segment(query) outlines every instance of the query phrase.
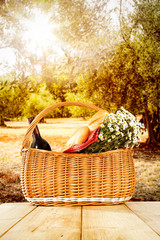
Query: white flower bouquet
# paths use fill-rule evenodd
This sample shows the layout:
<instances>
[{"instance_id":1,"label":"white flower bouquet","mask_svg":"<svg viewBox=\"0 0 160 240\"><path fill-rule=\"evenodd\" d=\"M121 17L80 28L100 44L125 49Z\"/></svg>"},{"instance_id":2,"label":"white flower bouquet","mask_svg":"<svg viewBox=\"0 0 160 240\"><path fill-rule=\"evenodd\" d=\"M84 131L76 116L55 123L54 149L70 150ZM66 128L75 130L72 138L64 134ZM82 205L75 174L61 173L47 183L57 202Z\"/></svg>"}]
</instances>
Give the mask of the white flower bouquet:
<instances>
[{"instance_id":1,"label":"white flower bouquet","mask_svg":"<svg viewBox=\"0 0 160 240\"><path fill-rule=\"evenodd\" d=\"M143 134L144 125L137 121L134 115L133 115L122 107L114 114L115 113L106 114L103 124L101 124L97 141L89 146L83 150L83 153L97 153L104 152L121 148L132 148L137 145L139 145L140 138L139 133Z\"/></svg>"}]
</instances>

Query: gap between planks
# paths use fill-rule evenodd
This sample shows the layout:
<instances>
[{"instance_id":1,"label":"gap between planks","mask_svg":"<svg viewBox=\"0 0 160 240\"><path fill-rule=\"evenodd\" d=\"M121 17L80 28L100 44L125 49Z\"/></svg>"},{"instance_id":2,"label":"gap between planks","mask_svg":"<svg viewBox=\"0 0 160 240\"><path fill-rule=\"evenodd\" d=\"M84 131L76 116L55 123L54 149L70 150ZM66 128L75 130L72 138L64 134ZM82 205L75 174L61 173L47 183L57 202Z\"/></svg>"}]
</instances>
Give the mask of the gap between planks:
<instances>
[{"instance_id":1,"label":"gap between planks","mask_svg":"<svg viewBox=\"0 0 160 240\"><path fill-rule=\"evenodd\" d=\"M29 239L33 240L34 239L47 239L45 240L62 239L60 238L71 240L80 240L81 238L81 206L75 207L71 207L67 206L63 207L55 206L57 207L45 207L39 206L41 207L38 207L21 221L8 231L8 232L1 238L6 240L10 239L14 240Z\"/></svg>"},{"instance_id":2,"label":"gap between planks","mask_svg":"<svg viewBox=\"0 0 160 240\"><path fill-rule=\"evenodd\" d=\"M0 234L0 238L2 237L10 230L20 222L28 215L38 207L36 206L31 205L32 209L28 210L26 214L25 212L23 216L21 216L17 217L17 221L15 217L15 221L12 222L14 223L9 224L7 224L11 226L7 226L9 227L1 233ZM27 205L31 206L30 205L30 204L25 202L23 203L2 203L1 206L5 205L9 205L7 206L11 205L11 207L15 205L19 205L20 204L26 208ZM3 219L2 220L3 222Z\"/></svg>"},{"instance_id":3,"label":"gap between planks","mask_svg":"<svg viewBox=\"0 0 160 240\"><path fill-rule=\"evenodd\" d=\"M160 202L154 201L150 202L146 201L147 202L128 202L124 204L130 209L128 210L130 210L149 226L153 231L157 233L158 236L160 236Z\"/></svg>"},{"instance_id":4,"label":"gap between planks","mask_svg":"<svg viewBox=\"0 0 160 240\"><path fill-rule=\"evenodd\" d=\"M85 240L102 240L106 239L113 240L121 239L134 240L138 240L142 239L149 240L160 240L160 238L156 232L149 226L138 216L125 205L127 204L118 204L120 205L108 206L90 206L92 207L84 206L83 211L82 239Z\"/></svg>"},{"instance_id":5,"label":"gap between planks","mask_svg":"<svg viewBox=\"0 0 160 240\"><path fill-rule=\"evenodd\" d=\"M130 203L123 204L112 206L80 206L78 214L77 210L76 219L80 218L79 219L79 232L77 224L77 230L76 239L84 240L89 239L106 239L105 237L109 237L108 239L112 239L114 240L118 238L121 239L137 239L134 232L133 235L133 224L135 221L134 227L137 227L138 231L137 236L141 236L144 239L160 239L160 238L155 236L155 230L151 228L151 226L144 221L136 212L129 207ZM12 227L14 230L14 226L18 230L23 229L20 227L25 226L25 227L28 225L22 224L22 221L31 225L31 222L27 220L30 214L34 215L33 211L40 213L40 209L44 208L43 211L49 213L49 210L45 211L45 207L39 207L33 206L35 207L22 217L14 224L1 236L3 236L9 232L9 229L13 234ZM40 227L36 222L35 227L37 228L33 228L31 232L26 232L30 237L34 237L34 232L38 231L40 234L42 229L38 229ZM55 207L57 213L60 209L60 214L58 220L61 216L65 215L63 211L66 208L61 207L59 208ZM151 237L152 238L148 238L146 234L145 235L141 229L146 230ZM63 222L60 222L61 228L64 228ZM73 221L72 217L65 220ZM125 229L121 222L123 221L125 225ZM22 237L23 235L21 232L17 231ZM67 212L67 216L69 213L69 209L67 206L68 211ZM133 218L134 221L131 222L130 218ZM69 237L64 233L64 237ZM16 235L14 239L18 239ZM63 230L58 233L63 233ZM16 225L19 225L18 229ZM33 218L31 216L30 220ZM126 228L128 224L128 229ZM60 226L56 229L58 230ZM56 232L53 231L52 234ZM118 222L117 217L119 220Z\"/></svg>"}]
</instances>

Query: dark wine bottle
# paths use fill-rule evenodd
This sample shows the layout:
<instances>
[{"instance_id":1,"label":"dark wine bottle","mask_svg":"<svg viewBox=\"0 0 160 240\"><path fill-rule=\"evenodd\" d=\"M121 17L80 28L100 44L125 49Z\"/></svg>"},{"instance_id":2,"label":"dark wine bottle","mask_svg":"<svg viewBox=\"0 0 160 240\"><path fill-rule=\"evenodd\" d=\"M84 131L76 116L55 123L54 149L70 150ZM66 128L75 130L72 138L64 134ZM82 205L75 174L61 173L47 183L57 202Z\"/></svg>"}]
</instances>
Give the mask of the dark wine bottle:
<instances>
[{"instance_id":1,"label":"dark wine bottle","mask_svg":"<svg viewBox=\"0 0 160 240\"><path fill-rule=\"evenodd\" d=\"M47 141L41 137L37 124L36 127L34 129L32 134L33 140L30 147L33 148L46 150L51 151L51 147ZM30 117L29 119L28 117L28 123L31 124L31 123L34 119L34 117Z\"/></svg>"}]
</instances>

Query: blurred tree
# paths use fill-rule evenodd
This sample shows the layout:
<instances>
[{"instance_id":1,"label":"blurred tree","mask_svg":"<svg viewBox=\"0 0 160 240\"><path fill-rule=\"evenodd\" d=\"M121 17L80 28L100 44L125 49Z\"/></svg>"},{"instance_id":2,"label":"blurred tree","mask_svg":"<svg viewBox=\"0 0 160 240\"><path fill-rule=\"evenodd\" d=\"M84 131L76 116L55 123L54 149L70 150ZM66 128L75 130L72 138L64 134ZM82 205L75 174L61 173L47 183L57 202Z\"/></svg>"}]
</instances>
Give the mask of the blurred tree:
<instances>
[{"instance_id":1,"label":"blurred tree","mask_svg":"<svg viewBox=\"0 0 160 240\"><path fill-rule=\"evenodd\" d=\"M13 63L11 58L11 64L13 64L12 69L14 71L18 71L20 72L22 68L24 73L24 65L27 73L32 67L30 60L30 56L28 51L27 50L23 40L23 34L26 28L23 21L24 19L29 13L27 6L29 6L30 2L31 1L1 1L0 4L0 37L1 35L0 42L0 50L9 50L12 55L11 57L7 56L7 60L6 65L3 65L3 61L0 65L3 69L4 73L12 70L9 68L10 62L10 58L14 56L14 60ZM5 70L6 67L6 72Z\"/></svg>"},{"instance_id":2,"label":"blurred tree","mask_svg":"<svg viewBox=\"0 0 160 240\"><path fill-rule=\"evenodd\" d=\"M109 45L110 41L109 42L110 31L108 23L110 19L109 11L107 5L109 0L103 0L97 3L95 0L87 1L83 1L79 0L75 1L72 0L68 1L51 1L47 0L43 1L32 0L28 1L23 0L19 1L8 0L6 1L1 1L0 6L0 33L1 37L0 44L0 48L11 48L15 54L17 59L22 59L25 61L25 65L32 69L39 56L36 56L35 50L27 48L28 43L31 39L25 39L24 36L25 32L28 31L29 25L26 24L29 19L33 21L34 14L36 14L36 10L48 16L48 24L51 24L53 28L52 31L53 38L48 45L39 46L35 44L37 53L38 47L41 54L43 51L42 58L47 56L47 61L56 61L57 65L58 63L55 57L56 53L59 58L67 57L67 64L71 64L67 55L70 55L72 58L77 56L85 58L92 58L97 51L101 48L103 48ZM63 67L62 61L60 61L58 65ZM55 48L59 49L57 53L56 52ZM34 39L31 40L34 42ZM43 31L42 36L43 38Z\"/></svg>"},{"instance_id":3,"label":"blurred tree","mask_svg":"<svg viewBox=\"0 0 160 240\"><path fill-rule=\"evenodd\" d=\"M135 111L138 110L144 113L146 125L149 135L147 143L154 144L158 141L160 141L160 110L160 53L159 55L160 41L159 35L160 31L160 4L159 0L153 0L149 1L143 0L134 0L134 12L130 15L126 25L126 23L122 17L121 22L121 30L123 41L119 46L114 60L116 66L115 70L117 78L117 85L121 90L121 98L126 105Z\"/></svg>"},{"instance_id":4,"label":"blurred tree","mask_svg":"<svg viewBox=\"0 0 160 240\"><path fill-rule=\"evenodd\" d=\"M0 125L4 126L5 124L4 120L21 116L24 108L25 108L26 101L28 97L29 93L29 90L31 87L30 83L23 74L23 76L18 76L14 73L11 74L13 75L9 74L4 77L0 77Z\"/></svg>"},{"instance_id":5,"label":"blurred tree","mask_svg":"<svg viewBox=\"0 0 160 240\"><path fill-rule=\"evenodd\" d=\"M99 57L100 61L99 69L95 68L88 71L78 79L78 89L79 95L82 90L86 97L98 105L108 110L114 111L122 105L135 114L142 113L145 117L145 121L149 136L147 142L149 144L154 144L158 141L160 141L160 75L160 60L159 49L160 45L159 36L160 17L159 16L160 2L157 0L148 1L142 0L134 1L135 5L134 11L125 19L121 16L122 12L120 12L121 29L121 39L110 51L106 49L105 53Z\"/></svg>"},{"instance_id":6,"label":"blurred tree","mask_svg":"<svg viewBox=\"0 0 160 240\"><path fill-rule=\"evenodd\" d=\"M12 49L16 57L16 61L14 68L18 73L25 72L26 75L39 74L38 80L40 77L42 82L46 80L47 87L55 100L58 101L65 101L65 95L70 89L74 89L77 84L74 79L76 75L78 75L87 70L99 66L99 59L98 52L110 47L112 40L109 26L110 16L110 10L108 10L107 5L109 0L103 0L97 3L95 0L87 1L88 0L83 1L79 0L75 1L52 1L22 0L18 1L9 0L0 2L0 33L1 37L0 44L0 49L5 48ZM35 41L34 44L38 49L28 49L27 47L30 40L34 41L34 37L28 41L24 37L24 33L28 30L29 26L26 20L33 19L34 9L39 10L42 14L46 14L50 23L54 25L54 29L53 34L57 42L51 40L49 45L38 46ZM37 66L40 71L35 70ZM58 51L56 54L56 47Z\"/></svg>"},{"instance_id":7,"label":"blurred tree","mask_svg":"<svg viewBox=\"0 0 160 240\"><path fill-rule=\"evenodd\" d=\"M35 90L35 91L30 94L25 106L25 107L23 111L23 115L28 118L29 117L38 115L41 111L50 105L55 104L53 103L57 103L56 102L53 97L53 96L47 88L46 83L44 82L40 84L39 84ZM58 109L56 109L52 114L52 112L47 115L47 117L57 117L60 115Z\"/></svg>"},{"instance_id":8,"label":"blurred tree","mask_svg":"<svg viewBox=\"0 0 160 240\"><path fill-rule=\"evenodd\" d=\"M62 102L66 101L66 95L68 91L73 91L73 90L75 86L76 85L74 81L71 77L70 68L69 70L66 66L63 71L59 69L57 69L57 67L52 64L44 64L42 70L42 75L41 77L42 81L46 83L46 87L50 94L52 94L53 102ZM55 116L62 117L69 117L70 115L70 114L67 108L62 107L58 109L58 115Z\"/></svg>"}]
</instances>

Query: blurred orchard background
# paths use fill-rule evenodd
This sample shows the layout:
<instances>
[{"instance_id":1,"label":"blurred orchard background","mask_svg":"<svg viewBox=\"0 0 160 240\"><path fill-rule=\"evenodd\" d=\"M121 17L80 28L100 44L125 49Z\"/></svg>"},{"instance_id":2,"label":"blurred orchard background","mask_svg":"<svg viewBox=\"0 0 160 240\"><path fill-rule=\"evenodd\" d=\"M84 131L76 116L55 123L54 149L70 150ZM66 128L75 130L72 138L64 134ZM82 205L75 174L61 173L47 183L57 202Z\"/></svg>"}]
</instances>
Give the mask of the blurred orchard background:
<instances>
[{"instance_id":1,"label":"blurred orchard background","mask_svg":"<svg viewBox=\"0 0 160 240\"><path fill-rule=\"evenodd\" d=\"M74 101L87 102L98 106L110 112L114 112L122 106L131 112L144 122L146 130L141 142L141 148L135 149L134 154L136 173L136 188L133 200L160 200L160 0L39 0L0 0L0 7L0 129L0 202L19 201L24 201L20 186L20 150L24 135L28 126L26 119L31 116L35 116L46 107L58 102L67 101ZM85 108L71 107L67 107L54 110L47 115L44 123L40 123L40 128L43 136L49 139L50 143L59 149L77 126L86 124L85 120L92 116L93 112Z\"/></svg>"}]
</instances>

